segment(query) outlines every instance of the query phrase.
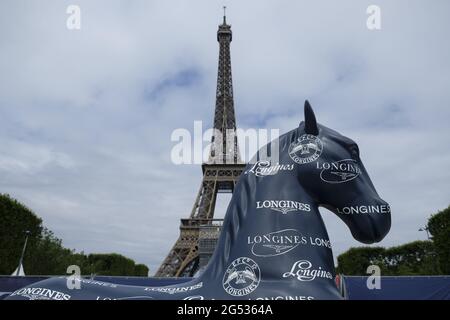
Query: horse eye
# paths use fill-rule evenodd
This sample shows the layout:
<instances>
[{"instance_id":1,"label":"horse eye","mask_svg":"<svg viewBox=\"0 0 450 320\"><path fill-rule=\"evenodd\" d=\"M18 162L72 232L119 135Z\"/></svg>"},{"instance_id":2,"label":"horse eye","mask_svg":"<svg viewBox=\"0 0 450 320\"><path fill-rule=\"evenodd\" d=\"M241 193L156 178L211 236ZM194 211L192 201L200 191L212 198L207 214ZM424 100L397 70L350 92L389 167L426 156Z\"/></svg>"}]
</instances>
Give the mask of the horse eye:
<instances>
[{"instance_id":1,"label":"horse eye","mask_svg":"<svg viewBox=\"0 0 450 320\"><path fill-rule=\"evenodd\" d=\"M352 157L355 158L359 158L359 150L357 146L355 145L353 146L352 146L350 150L351 152Z\"/></svg>"}]
</instances>

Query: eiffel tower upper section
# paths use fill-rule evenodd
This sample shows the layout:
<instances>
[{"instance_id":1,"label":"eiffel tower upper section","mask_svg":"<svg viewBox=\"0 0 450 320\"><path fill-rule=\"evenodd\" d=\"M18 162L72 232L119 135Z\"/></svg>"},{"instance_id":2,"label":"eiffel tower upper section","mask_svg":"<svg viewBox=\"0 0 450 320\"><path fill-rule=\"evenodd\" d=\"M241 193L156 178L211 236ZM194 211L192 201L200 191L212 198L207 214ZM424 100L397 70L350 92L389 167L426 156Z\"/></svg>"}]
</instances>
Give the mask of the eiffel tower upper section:
<instances>
[{"instance_id":1,"label":"eiffel tower upper section","mask_svg":"<svg viewBox=\"0 0 450 320\"><path fill-rule=\"evenodd\" d=\"M236 132L236 121L234 107L230 46L232 39L231 26L226 23L226 17L224 14L223 22L219 27L217 34L217 39L220 44L216 95L216 101L214 119L214 125L215 133L213 134L211 147L208 164L238 164L242 163L240 158Z\"/></svg>"}]
</instances>

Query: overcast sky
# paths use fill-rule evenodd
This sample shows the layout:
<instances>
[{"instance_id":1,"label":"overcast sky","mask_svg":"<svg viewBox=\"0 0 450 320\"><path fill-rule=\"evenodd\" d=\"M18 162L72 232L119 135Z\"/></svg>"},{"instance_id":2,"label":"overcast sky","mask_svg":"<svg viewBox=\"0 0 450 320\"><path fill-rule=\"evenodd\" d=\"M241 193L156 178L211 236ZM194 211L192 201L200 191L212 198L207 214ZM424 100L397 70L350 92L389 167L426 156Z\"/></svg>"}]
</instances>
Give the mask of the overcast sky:
<instances>
[{"instance_id":1,"label":"overcast sky","mask_svg":"<svg viewBox=\"0 0 450 320\"><path fill-rule=\"evenodd\" d=\"M218 54L217 27L222 18L222 4L228 5L228 20L233 29L232 57L235 104L238 126L242 128L278 128L282 134L294 128L303 118L303 100L310 99L319 122L357 141L361 151L361 157L380 195L392 205L392 230L379 245L392 246L427 237L417 229L425 225L429 215L450 205L450 152L449 147L450 85L449 1L379 1L210 1L99 1L43 1L1 0L0 5L0 193L8 193L32 209L67 247L86 252L118 252L148 265L153 274L179 235L179 219L189 215L201 181L201 167L197 165L173 165L170 159L172 130L179 128L193 130L194 120L204 120L204 127L210 127L213 119ZM347 227L329 211L322 210L336 256L352 246L362 245L353 239ZM381 30L368 30L366 9L371 3L381 7ZM81 30L68 30L66 9L72 3L81 7ZM220 197L217 217L223 216L228 197Z\"/></svg>"}]
</instances>

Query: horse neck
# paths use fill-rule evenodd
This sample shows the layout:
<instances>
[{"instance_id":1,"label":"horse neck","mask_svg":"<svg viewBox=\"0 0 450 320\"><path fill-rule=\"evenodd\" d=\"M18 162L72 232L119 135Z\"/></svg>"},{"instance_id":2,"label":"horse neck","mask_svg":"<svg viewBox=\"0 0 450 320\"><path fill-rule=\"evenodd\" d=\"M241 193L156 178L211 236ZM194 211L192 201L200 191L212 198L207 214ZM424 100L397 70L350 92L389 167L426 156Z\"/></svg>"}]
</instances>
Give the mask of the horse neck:
<instances>
[{"instance_id":1,"label":"horse neck","mask_svg":"<svg viewBox=\"0 0 450 320\"><path fill-rule=\"evenodd\" d=\"M250 176L246 179L242 178L240 182L237 186L229 205L224 220L221 233L213 255L206 269L205 274L221 276L232 261L231 256L238 246L244 245L238 242L238 238L242 232L243 227L246 223L251 218L252 230L263 230L268 228L266 224L263 220L251 215L255 215L254 208L257 200L255 196L259 191L254 188L258 189L259 184L249 184ZM289 174L282 176L284 187L281 191L285 191L284 199L280 198L284 196L277 196L282 200L298 199L307 202L311 207L311 212L318 212L318 206L298 180L295 175ZM268 177L269 179L274 177Z\"/></svg>"}]
</instances>

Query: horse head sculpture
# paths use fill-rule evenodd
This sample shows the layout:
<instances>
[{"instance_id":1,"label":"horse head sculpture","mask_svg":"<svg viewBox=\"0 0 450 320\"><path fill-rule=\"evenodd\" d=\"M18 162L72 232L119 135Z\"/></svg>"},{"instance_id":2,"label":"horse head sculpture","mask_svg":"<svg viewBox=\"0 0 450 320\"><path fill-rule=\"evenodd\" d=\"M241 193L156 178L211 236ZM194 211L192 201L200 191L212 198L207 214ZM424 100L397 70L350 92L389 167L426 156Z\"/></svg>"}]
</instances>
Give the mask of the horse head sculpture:
<instances>
[{"instance_id":1,"label":"horse head sculpture","mask_svg":"<svg viewBox=\"0 0 450 320\"><path fill-rule=\"evenodd\" d=\"M226 213L221 233L214 253L205 269L197 278L181 284L161 287L145 287L118 285L84 279L80 279L81 289L68 289L66 277L51 278L16 291L8 299L56 298L65 299L270 299L302 300L342 298L334 282L335 274L332 249L327 232L318 208L322 206L335 213L349 228L354 238L364 243L374 243L382 240L389 230L391 222L389 205L379 197L361 161L357 144L352 140L318 123L310 104L305 101L305 120L296 128L288 132L258 151L253 161L247 165L236 186ZM268 149L276 150L277 156L265 156Z\"/></svg>"}]
</instances>

